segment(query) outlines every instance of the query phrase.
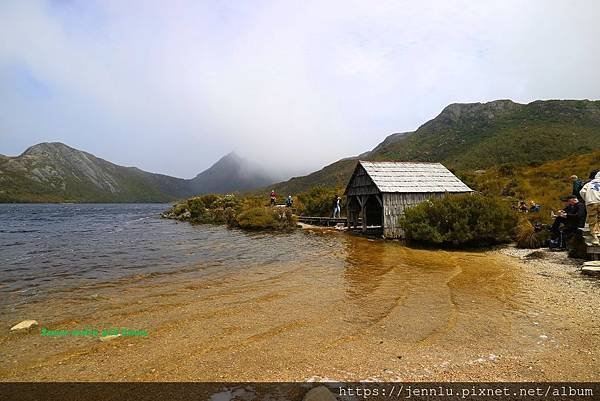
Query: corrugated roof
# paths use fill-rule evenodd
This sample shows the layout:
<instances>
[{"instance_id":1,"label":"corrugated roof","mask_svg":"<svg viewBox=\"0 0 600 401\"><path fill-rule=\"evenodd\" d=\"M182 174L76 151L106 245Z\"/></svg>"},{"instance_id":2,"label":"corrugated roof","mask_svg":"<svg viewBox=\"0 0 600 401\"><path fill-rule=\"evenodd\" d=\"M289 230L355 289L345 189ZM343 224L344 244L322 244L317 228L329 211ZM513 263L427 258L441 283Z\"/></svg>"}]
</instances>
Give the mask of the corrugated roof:
<instances>
[{"instance_id":1,"label":"corrugated roof","mask_svg":"<svg viewBox=\"0 0 600 401\"><path fill-rule=\"evenodd\" d=\"M399 192L404 193L431 192L471 192L472 190L444 166L440 163L389 162L379 162L359 161L380 191L387 193Z\"/></svg>"}]
</instances>

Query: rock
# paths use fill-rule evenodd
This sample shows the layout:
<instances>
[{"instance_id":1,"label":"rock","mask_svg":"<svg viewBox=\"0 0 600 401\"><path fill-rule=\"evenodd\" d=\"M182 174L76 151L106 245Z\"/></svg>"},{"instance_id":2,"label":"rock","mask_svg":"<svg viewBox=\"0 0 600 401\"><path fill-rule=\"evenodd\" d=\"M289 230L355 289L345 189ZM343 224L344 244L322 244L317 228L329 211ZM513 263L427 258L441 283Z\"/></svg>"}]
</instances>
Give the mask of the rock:
<instances>
[{"instance_id":1,"label":"rock","mask_svg":"<svg viewBox=\"0 0 600 401\"><path fill-rule=\"evenodd\" d=\"M9 330L13 331L27 329L33 326L37 326L38 324L39 323L35 320L25 320L10 328L12 329Z\"/></svg>"},{"instance_id":2,"label":"rock","mask_svg":"<svg viewBox=\"0 0 600 401\"><path fill-rule=\"evenodd\" d=\"M99 340L103 342L110 341L115 339L121 337L121 334L117 334L115 335L111 335L103 336L99 337Z\"/></svg>"},{"instance_id":3,"label":"rock","mask_svg":"<svg viewBox=\"0 0 600 401\"><path fill-rule=\"evenodd\" d=\"M334 395L327 387L323 386L320 386L313 388L304 395L303 401L337 401Z\"/></svg>"}]
</instances>

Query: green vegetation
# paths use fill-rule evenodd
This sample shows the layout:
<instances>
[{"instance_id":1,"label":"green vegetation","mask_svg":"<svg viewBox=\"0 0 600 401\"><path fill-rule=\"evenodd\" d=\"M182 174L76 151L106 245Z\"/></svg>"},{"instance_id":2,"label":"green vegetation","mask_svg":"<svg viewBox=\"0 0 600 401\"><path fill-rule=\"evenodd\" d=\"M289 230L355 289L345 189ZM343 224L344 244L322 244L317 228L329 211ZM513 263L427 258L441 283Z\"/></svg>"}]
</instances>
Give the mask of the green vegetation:
<instances>
[{"instance_id":1,"label":"green vegetation","mask_svg":"<svg viewBox=\"0 0 600 401\"><path fill-rule=\"evenodd\" d=\"M180 202L164 213L162 217L188 221L193 224L225 224L231 227L237 227L250 230L289 230L295 228L297 224L297 219L289 208L267 206L263 198L250 196L240 197L233 195L220 195L210 194L190 198Z\"/></svg>"},{"instance_id":2,"label":"green vegetation","mask_svg":"<svg viewBox=\"0 0 600 401\"><path fill-rule=\"evenodd\" d=\"M454 247L461 246L487 246L495 244L510 242L512 240L517 222L517 215L504 203L479 195L463 194L465 195L448 195L441 198L435 198L405 210L404 216L399 221L405 232L407 239L422 242Z\"/></svg>"},{"instance_id":3,"label":"green vegetation","mask_svg":"<svg viewBox=\"0 0 600 401\"><path fill-rule=\"evenodd\" d=\"M299 214L311 216L331 216L333 208L332 206L335 195L342 197L344 191L340 188L335 188L320 186L316 186L305 192L301 193L297 196L298 202L296 202L296 208ZM342 198L342 210L345 210L344 198Z\"/></svg>"},{"instance_id":4,"label":"green vegetation","mask_svg":"<svg viewBox=\"0 0 600 401\"><path fill-rule=\"evenodd\" d=\"M600 167L600 150L586 154L573 156L540 164L523 165L507 164L493 167L485 170L457 172L460 177L472 188L483 193L487 196L503 200L515 204L521 199L528 201L533 200L542 206L541 212L526 214L533 221L550 222L550 211L564 207L559 197L571 194L572 184L569 177L574 174L583 179L587 178L591 170Z\"/></svg>"}]
</instances>

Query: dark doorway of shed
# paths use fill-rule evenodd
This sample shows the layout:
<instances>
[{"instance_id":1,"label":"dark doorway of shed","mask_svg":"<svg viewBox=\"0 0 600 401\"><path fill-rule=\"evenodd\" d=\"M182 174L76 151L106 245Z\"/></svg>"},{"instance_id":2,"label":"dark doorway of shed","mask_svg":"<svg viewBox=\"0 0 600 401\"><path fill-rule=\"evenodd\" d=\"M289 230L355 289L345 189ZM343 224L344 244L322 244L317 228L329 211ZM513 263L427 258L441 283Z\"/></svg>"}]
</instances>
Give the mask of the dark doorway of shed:
<instances>
[{"instance_id":1,"label":"dark doorway of shed","mask_svg":"<svg viewBox=\"0 0 600 401\"><path fill-rule=\"evenodd\" d=\"M372 235L379 235L383 233L383 209L381 201L381 195L377 194L378 195L360 195L350 196L348 200L348 214L349 228L355 230ZM363 220L367 221L364 227L363 225Z\"/></svg>"},{"instance_id":2,"label":"dark doorway of shed","mask_svg":"<svg viewBox=\"0 0 600 401\"><path fill-rule=\"evenodd\" d=\"M383 208L377 197L380 195L370 195L367 199L366 206L365 204L366 212L367 234L383 234Z\"/></svg>"}]
</instances>

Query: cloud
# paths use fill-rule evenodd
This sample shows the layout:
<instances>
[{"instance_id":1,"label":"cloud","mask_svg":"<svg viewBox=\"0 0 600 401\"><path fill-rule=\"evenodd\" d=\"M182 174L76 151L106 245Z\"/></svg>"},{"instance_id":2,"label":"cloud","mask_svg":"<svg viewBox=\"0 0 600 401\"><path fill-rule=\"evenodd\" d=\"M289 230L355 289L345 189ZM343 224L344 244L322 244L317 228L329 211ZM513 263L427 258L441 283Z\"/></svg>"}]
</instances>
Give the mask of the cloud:
<instances>
[{"instance_id":1,"label":"cloud","mask_svg":"<svg viewBox=\"0 0 600 401\"><path fill-rule=\"evenodd\" d=\"M60 140L119 163L190 178L231 150L278 169L309 170L340 158L370 149L390 133L411 130L435 115L448 103L510 98L520 101L549 98L599 98L600 86L596 68L600 61L600 27L593 21L600 8L596 1L559 2L555 1L448 2L350 1L173 1L7 1L0 4L0 63L0 152L13 154L38 141Z\"/></svg>"}]
</instances>

